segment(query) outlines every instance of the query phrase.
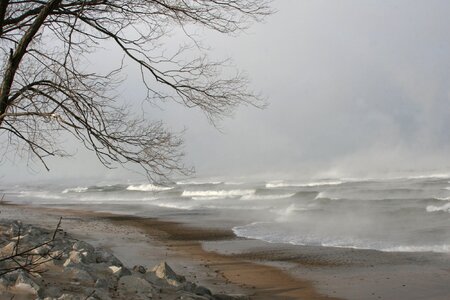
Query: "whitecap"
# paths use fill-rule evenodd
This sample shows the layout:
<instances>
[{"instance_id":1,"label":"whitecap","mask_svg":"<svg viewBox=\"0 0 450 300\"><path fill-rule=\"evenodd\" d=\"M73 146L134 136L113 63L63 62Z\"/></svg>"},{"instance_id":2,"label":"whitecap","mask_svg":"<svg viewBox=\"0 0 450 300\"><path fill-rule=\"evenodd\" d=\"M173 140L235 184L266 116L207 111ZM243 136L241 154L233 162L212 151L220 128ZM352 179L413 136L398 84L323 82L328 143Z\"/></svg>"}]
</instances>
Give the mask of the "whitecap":
<instances>
[{"instance_id":1,"label":"whitecap","mask_svg":"<svg viewBox=\"0 0 450 300\"><path fill-rule=\"evenodd\" d=\"M140 185L131 185L126 188L127 190L132 191L164 191L173 189L173 187L155 186L157 185L149 184L142 184Z\"/></svg>"},{"instance_id":2,"label":"whitecap","mask_svg":"<svg viewBox=\"0 0 450 300\"><path fill-rule=\"evenodd\" d=\"M224 198L229 197L235 197L239 196L250 195L255 193L255 190L251 189L247 190L196 190L190 191L188 190L183 192L181 196L184 197L220 197Z\"/></svg>"},{"instance_id":3,"label":"whitecap","mask_svg":"<svg viewBox=\"0 0 450 300\"><path fill-rule=\"evenodd\" d=\"M427 206L426 209L427 212L440 212L438 211L449 212L450 214L450 203L448 203L446 204L441 206L437 206L431 205Z\"/></svg>"},{"instance_id":4,"label":"whitecap","mask_svg":"<svg viewBox=\"0 0 450 300\"><path fill-rule=\"evenodd\" d=\"M79 193L86 192L88 189L88 187L77 187L73 188L68 188L62 191L62 193Z\"/></svg>"}]
</instances>

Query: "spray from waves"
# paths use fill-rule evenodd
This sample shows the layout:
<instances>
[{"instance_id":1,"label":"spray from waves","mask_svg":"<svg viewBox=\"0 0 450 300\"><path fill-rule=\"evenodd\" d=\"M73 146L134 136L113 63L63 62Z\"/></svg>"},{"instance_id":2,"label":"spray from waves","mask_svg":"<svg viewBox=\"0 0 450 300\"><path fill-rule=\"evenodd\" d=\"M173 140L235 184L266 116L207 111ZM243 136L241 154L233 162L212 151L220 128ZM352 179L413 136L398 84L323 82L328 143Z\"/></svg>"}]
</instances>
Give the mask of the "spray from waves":
<instances>
[{"instance_id":1,"label":"spray from waves","mask_svg":"<svg viewBox=\"0 0 450 300\"><path fill-rule=\"evenodd\" d=\"M218 197L222 198L235 197L254 194L256 191L253 189L250 189L246 190L213 190L183 191L182 195L180 196L185 197Z\"/></svg>"},{"instance_id":2,"label":"spray from waves","mask_svg":"<svg viewBox=\"0 0 450 300\"><path fill-rule=\"evenodd\" d=\"M164 191L173 189L173 187L155 186L157 185L149 184L142 184L140 185L131 185L126 188L126 190L133 191L153 192L160 191Z\"/></svg>"},{"instance_id":3,"label":"spray from waves","mask_svg":"<svg viewBox=\"0 0 450 300\"><path fill-rule=\"evenodd\" d=\"M266 195L250 194L241 196L240 200L271 200L284 199L293 197L296 193L290 193L288 194L284 194L270 195Z\"/></svg>"},{"instance_id":4,"label":"spray from waves","mask_svg":"<svg viewBox=\"0 0 450 300\"><path fill-rule=\"evenodd\" d=\"M450 214L450 203L448 203L441 206L438 206L430 205L426 207L426 211L429 212L449 212Z\"/></svg>"},{"instance_id":5,"label":"spray from waves","mask_svg":"<svg viewBox=\"0 0 450 300\"><path fill-rule=\"evenodd\" d=\"M342 198L335 197L331 197L327 192L319 192L315 198L313 199L318 200L322 199L335 200L341 200Z\"/></svg>"},{"instance_id":6,"label":"spray from waves","mask_svg":"<svg viewBox=\"0 0 450 300\"><path fill-rule=\"evenodd\" d=\"M82 193L87 191L88 189L88 187L77 187L73 188L68 188L63 190L62 192L63 194L70 193Z\"/></svg>"},{"instance_id":7,"label":"spray from waves","mask_svg":"<svg viewBox=\"0 0 450 300\"><path fill-rule=\"evenodd\" d=\"M293 187L318 187L323 186L340 185L344 183L343 181L322 181L318 182L302 183L292 183L280 181L272 181L274 182L270 182L266 183L265 187L268 188L272 188Z\"/></svg>"},{"instance_id":8,"label":"spray from waves","mask_svg":"<svg viewBox=\"0 0 450 300\"><path fill-rule=\"evenodd\" d=\"M310 207L302 207L293 203L288 206L283 208L273 208L272 210L277 216L275 220L278 222L284 222L292 216L297 214L301 212L312 210L312 208Z\"/></svg>"}]
</instances>

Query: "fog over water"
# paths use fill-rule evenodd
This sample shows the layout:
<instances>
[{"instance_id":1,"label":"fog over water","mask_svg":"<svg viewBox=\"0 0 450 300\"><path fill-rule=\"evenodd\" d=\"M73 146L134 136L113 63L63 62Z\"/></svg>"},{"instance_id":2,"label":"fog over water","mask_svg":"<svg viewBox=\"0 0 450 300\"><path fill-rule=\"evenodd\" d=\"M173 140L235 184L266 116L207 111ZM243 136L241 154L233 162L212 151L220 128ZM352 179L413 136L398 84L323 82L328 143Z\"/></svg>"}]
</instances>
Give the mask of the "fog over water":
<instances>
[{"instance_id":1,"label":"fog over water","mask_svg":"<svg viewBox=\"0 0 450 300\"><path fill-rule=\"evenodd\" d=\"M218 58L231 57L238 68L247 72L252 81L252 88L262 93L270 104L264 111L242 106L231 119L226 119L219 123L220 131L211 126L200 112L169 103L161 104L161 109L153 107L148 115L155 119L162 119L174 130L187 129L185 136L186 163L195 166L199 177L222 176L230 178L249 175L273 180L279 178L303 178L380 177L400 174L445 173L450 170L450 75L450 18L450 2L444 1L358 1L354 0L332 1L297 1L275 0L273 5L277 13L267 18L264 23L255 25L237 37L229 37L206 31L195 31L205 45L211 45L211 55ZM123 169L107 170L97 163L93 154L86 153L78 144L68 141L68 146L76 156L69 159L51 160L49 174L38 165L28 168L23 160L11 157L2 165L3 182L22 180L50 180L70 177L121 178L130 174ZM130 66L126 81L119 91L125 100L140 105L145 88L140 84L138 71ZM103 67L112 59L100 54L96 61Z\"/></svg>"}]
</instances>

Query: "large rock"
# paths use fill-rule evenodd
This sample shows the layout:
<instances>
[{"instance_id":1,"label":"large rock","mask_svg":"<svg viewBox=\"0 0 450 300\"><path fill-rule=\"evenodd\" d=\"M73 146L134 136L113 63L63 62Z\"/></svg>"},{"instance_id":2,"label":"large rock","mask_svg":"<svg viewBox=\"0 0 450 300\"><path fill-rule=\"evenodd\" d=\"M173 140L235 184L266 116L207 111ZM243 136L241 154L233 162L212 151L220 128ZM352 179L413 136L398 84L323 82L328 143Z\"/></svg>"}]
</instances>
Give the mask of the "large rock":
<instances>
[{"instance_id":1,"label":"large rock","mask_svg":"<svg viewBox=\"0 0 450 300\"><path fill-rule=\"evenodd\" d=\"M147 273L146 272L146 271L145 267L144 267L140 265L136 265L133 267L133 271L143 274Z\"/></svg>"},{"instance_id":2,"label":"large rock","mask_svg":"<svg viewBox=\"0 0 450 300\"><path fill-rule=\"evenodd\" d=\"M106 250L96 250L94 254L96 263L106 263L112 265L119 266L123 266L122 262L118 259L111 253Z\"/></svg>"},{"instance_id":3,"label":"large rock","mask_svg":"<svg viewBox=\"0 0 450 300\"><path fill-rule=\"evenodd\" d=\"M69 257L64 263L64 267L68 267L77 265L82 263L83 261L83 257L80 252L74 250L69 253Z\"/></svg>"},{"instance_id":4,"label":"large rock","mask_svg":"<svg viewBox=\"0 0 450 300\"><path fill-rule=\"evenodd\" d=\"M10 235L12 237L17 235L18 233L23 231L22 226L23 226L21 221L13 221L10 225L9 229L6 232L6 234Z\"/></svg>"},{"instance_id":5,"label":"large rock","mask_svg":"<svg viewBox=\"0 0 450 300\"><path fill-rule=\"evenodd\" d=\"M22 271L21 271L18 276L14 286L15 289L23 292L29 294L37 295L41 287L27 275L28 274Z\"/></svg>"},{"instance_id":6,"label":"large rock","mask_svg":"<svg viewBox=\"0 0 450 300\"><path fill-rule=\"evenodd\" d=\"M185 278L184 276L177 275L168 264L164 261L158 265L153 268L152 272L154 272L157 277L163 279L164 279L170 284L174 286L178 286L187 280Z\"/></svg>"},{"instance_id":7,"label":"large rock","mask_svg":"<svg viewBox=\"0 0 450 300\"><path fill-rule=\"evenodd\" d=\"M91 283L95 281L93 277L85 270L77 268L69 267L71 268L67 268L68 273L69 273L73 280L80 282L87 283Z\"/></svg>"},{"instance_id":8,"label":"large rock","mask_svg":"<svg viewBox=\"0 0 450 300\"><path fill-rule=\"evenodd\" d=\"M147 294L151 293L153 290L153 286L148 282L142 278L141 278L137 276L130 275L126 275L126 276L121 277L118 284L118 289L123 291L124 292L132 293Z\"/></svg>"},{"instance_id":9,"label":"large rock","mask_svg":"<svg viewBox=\"0 0 450 300\"><path fill-rule=\"evenodd\" d=\"M194 292L196 295L205 296L210 296L212 295L211 291L207 288L203 286L197 286L196 288L195 286Z\"/></svg>"},{"instance_id":10,"label":"large rock","mask_svg":"<svg viewBox=\"0 0 450 300\"><path fill-rule=\"evenodd\" d=\"M83 241L78 241L73 244L72 249L80 252L84 251L93 252L95 251L95 248L91 245Z\"/></svg>"},{"instance_id":11,"label":"large rock","mask_svg":"<svg viewBox=\"0 0 450 300\"><path fill-rule=\"evenodd\" d=\"M108 289L109 287L108 281L107 280L103 278L100 278L96 280L94 287L97 289Z\"/></svg>"},{"instance_id":12,"label":"large rock","mask_svg":"<svg viewBox=\"0 0 450 300\"><path fill-rule=\"evenodd\" d=\"M10 272L5 274L0 277L1 281L5 283L7 286L12 285L16 282L19 275L22 271L21 271L15 270L17 271Z\"/></svg>"},{"instance_id":13,"label":"large rock","mask_svg":"<svg viewBox=\"0 0 450 300\"><path fill-rule=\"evenodd\" d=\"M35 254L39 255L44 256L48 255L50 253L51 247L48 245L44 245L35 249L33 249L32 253Z\"/></svg>"},{"instance_id":14,"label":"large rock","mask_svg":"<svg viewBox=\"0 0 450 300\"><path fill-rule=\"evenodd\" d=\"M109 269L113 275L120 278L120 277L124 276L131 275L131 273L127 268L120 266L109 266Z\"/></svg>"}]
</instances>

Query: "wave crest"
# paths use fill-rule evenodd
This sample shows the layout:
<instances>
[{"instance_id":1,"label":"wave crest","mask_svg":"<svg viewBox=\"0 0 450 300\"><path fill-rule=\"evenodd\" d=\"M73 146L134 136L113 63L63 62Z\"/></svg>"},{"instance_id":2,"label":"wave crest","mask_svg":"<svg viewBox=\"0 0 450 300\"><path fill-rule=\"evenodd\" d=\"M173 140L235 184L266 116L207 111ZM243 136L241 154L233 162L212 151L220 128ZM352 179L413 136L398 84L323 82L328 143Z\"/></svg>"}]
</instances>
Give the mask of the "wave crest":
<instances>
[{"instance_id":1,"label":"wave crest","mask_svg":"<svg viewBox=\"0 0 450 300\"><path fill-rule=\"evenodd\" d=\"M126 190L133 191L164 191L173 189L173 187L155 186L157 185L149 184L142 184L140 185L131 185L126 188Z\"/></svg>"},{"instance_id":2,"label":"wave crest","mask_svg":"<svg viewBox=\"0 0 450 300\"><path fill-rule=\"evenodd\" d=\"M86 192L88 189L88 187L76 187L74 188L68 188L62 191L63 194L70 193L79 193Z\"/></svg>"},{"instance_id":3,"label":"wave crest","mask_svg":"<svg viewBox=\"0 0 450 300\"><path fill-rule=\"evenodd\" d=\"M250 189L246 190L207 190L187 191L183 191L182 195L180 196L185 197L219 197L223 198L230 197L235 197L254 194L256 191L253 189Z\"/></svg>"},{"instance_id":4,"label":"wave crest","mask_svg":"<svg viewBox=\"0 0 450 300\"><path fill-rule=\"evenodd\" d=\"M445 212L449 212L450 214L450 203L447 203L447 204L440 206L438 206L430 205L426 207L426 211L429 212L438 212L440 211Z\"/></svg>"}]
</instances>

